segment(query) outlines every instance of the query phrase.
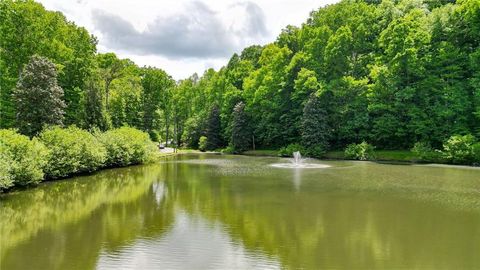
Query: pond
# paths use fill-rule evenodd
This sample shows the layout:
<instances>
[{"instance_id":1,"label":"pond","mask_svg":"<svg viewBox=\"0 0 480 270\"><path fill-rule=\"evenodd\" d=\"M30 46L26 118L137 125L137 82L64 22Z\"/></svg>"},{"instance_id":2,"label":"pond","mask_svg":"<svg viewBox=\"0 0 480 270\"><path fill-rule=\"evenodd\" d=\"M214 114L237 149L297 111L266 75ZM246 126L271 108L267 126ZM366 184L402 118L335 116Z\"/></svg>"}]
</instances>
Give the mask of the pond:
<instances>
[{"instance_id":1,"label":"pond","mask_svg":"<svg viewBox=\"0 0 480 270\"><path fill-rule=\"evenodd\" d=\"M68 180L45 183L36 188L0 196L0 269L83 269L367 269L480 269L480 170L475 168L419 165L391 165L368 162L340 161L311 161L330 166L308 169L278 168L270 165L286 161L280 158L189 154L175 157L156 164L108 170Z\"/></svg>"}]
</instances>

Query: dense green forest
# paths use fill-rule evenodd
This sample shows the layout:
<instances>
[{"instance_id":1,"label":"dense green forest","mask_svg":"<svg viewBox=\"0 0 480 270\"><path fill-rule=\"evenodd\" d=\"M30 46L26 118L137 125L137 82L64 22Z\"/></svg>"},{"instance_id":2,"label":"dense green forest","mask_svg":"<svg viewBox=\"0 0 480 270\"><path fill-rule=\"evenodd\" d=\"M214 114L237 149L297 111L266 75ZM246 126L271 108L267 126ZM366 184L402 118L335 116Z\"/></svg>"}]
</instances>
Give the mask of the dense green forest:
<instances>
[{"instance_id":1,"label":"dense green forest","mask_svg":"<svg viewBox=\"0 0 480 270\"><path fill-rule=\"evenodd\" d=\"M126 125L147 131L153 140L172 141L181 146L197 148L201 137L206 137L206 149L230 148L239 151L255 148L279 148L295 143L322 151L330 149L344 149L348 144L366 141L380 149L409 149L419 142L437 149L453 135L480 135L480 1L476 0L347 0L315 10L301 27L287 26L273 43L262 46L254 45L231 57L227 65L217 71L209 68L201 77L195 74L189 78L176 82L163 70L151 67L139 67L129 59L120 59L113 53L97 54L97 40L84 29L67 20L61 13L48 11L33 1L0 0L0 128L18 128L23 133L31 136L37 134L45 124L75 125L82 128L106 130ZM24 96L29 66L36 66L35 60L53 63L53 81L46 83L58 92L57 102L34 99L30 101ZM29 119L34 106L36 111L44 113L44 118ZM52 104L57 104L57 119L51 119Z\"/></svg>"}]
</instances>

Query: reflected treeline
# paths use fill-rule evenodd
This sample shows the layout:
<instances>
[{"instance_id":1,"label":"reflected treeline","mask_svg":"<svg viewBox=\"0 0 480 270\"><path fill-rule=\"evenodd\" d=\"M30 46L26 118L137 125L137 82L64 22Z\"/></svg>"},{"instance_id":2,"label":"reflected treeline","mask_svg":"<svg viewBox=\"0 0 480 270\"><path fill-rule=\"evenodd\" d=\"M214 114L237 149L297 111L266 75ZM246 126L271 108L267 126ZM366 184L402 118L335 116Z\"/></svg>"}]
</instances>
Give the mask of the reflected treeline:
<instances>
[{"instance_id":1,"label":"reflected treeline","mask_svg":"<svg viewBox=\"0 0 480 270\"><path fill-rule=\"evenodd\" d=\"M480 258L477 253L480 248L480 216L477 210L479 190L478 180L471 180L471 176L478 175L478 171L438 168L395 166L361 163L353 166L322 171L304 171L299 175L291 171L271 170L270 175L254 176L224 174L231 169L218 166L178 164L177 170L170 170L167 179L179 205L192 215L200 215L214 223L221 223L236 242L243 245L253 253L260 252L280 261L286 269L320 269L324 268L345 269L428 268L467 269L480 266ZM453 206L445 208L449 203Z\"/></svg>"},{"instance_id":2,"label":"reflected treeline","mask_svg":"<svg viewBox=\"0 0 480 270\"><path fill-rule=\"evenodd\" d=\"M109 256L114 260L127 248L135 247L138 239L148 239L157 244L169 235L173 226L195 226L177 221L178 217L185 214L211 222L212 230L220 225L231 238L233 244L244 247L253 257L264 257L279 262L285 269L350 269L354 268L375 269L397 268L414 269L474 269L480 267L480 199L479 170L383 165L371 163L334 162L332 169L318 170L288 170L271 168L267 165L278 160L266 158L225 157L204 155L178 157L178 162L167 162L160 165L140 166L110 170L73 180L48 183L37 188L2 197L0 209L1 240L0 269L95 269L100 256ZM180 243L173 248L180 249L185 247Z\"/></svg>"},{"instance_id":3,"label":"reflected treeline","mask_svg":"<svg viewBox=\"0 0 480 270\"><path fill-rule=\"evenodd\" d=\"M74 269L93 269L102 249L113 251L140 237L157 237L169 228L175 219L173 205L162 187L164 172L161 166L152 165L150 166L140 166L104 171L91 176L80 177L75 180L61 181L47 184L34 189L7 195L1 201L0 223L2 232L0 269Z\"/></svg>"}]
</instances>

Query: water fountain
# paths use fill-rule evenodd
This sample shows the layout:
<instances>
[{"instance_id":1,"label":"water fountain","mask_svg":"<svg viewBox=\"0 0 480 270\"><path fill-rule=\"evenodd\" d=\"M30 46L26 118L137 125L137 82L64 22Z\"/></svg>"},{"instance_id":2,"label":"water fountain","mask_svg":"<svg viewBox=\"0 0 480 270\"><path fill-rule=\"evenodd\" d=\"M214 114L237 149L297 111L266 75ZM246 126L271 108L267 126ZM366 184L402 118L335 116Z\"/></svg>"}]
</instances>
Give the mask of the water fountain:
<instances>
[{"instance_id":1,"label":"water fountain","mask_svg":"<svg viewBox=\"0 0 480 270\"><path fill-rule=\"evenodd\" d=\"M300 166L303 162L301 154L299 151L295 151L297 152L293 152L293 164L297 166Z\"/></svg>"},{"instance_id":2,"label":"water fountain","mask_svg":"<svg viewBox=\"0 0 480 270\"><path fill-rule=\"evenodd\" d=\"M297 151L293 153L293 158L290 163L276 163L271 165L271 166L281 168L302 168L300 169L307 168L326 168L330 167L330 165L315 163L308 163L304 162L308 159L302 158L300 151Z\"/></svg>"}]
</instances>

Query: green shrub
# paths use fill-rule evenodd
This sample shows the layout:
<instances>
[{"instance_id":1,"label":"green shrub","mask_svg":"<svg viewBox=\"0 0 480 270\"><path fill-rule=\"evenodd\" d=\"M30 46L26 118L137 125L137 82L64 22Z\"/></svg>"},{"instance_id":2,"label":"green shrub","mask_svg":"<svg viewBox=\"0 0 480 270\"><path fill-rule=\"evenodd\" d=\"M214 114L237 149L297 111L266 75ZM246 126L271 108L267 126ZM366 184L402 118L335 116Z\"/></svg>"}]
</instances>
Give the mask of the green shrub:
<instances>
[{"instance_id":1,"label":"green shrub","mask_svg":"<svg viewBox=\"0 0 480 270\"><path fill-rule=\"evenodd\" d=\"M236 153L234 148L233 145L230 145L220 151L223 154L234 154Z\"/></svg>"},{"instance_id":2,"label":"green shrub","mask_svg":"<svg viewBox=\"0 0 480 270\"><path fill-rule=\"evenodd\" d=\"M158 132L156 131L152 131L154 130L150 131L148 132L150 133L148 133L151 140L151 141L155 142L159 142L160 140L160 136Z\"/></svg>"},{"instance_id":3,"label":"green shrub","mask_svg":"<svg viewBox=\"0 0 480 270\"><path fill-rule=\"evenodd\" d=\"M31 184L36 184L43 180L44 176L43 169L47 161L48 151L45 146L36 139L30 140L27 136L21 135L12 130L0 130L0 190L14 186L25 186Z\"/></svg>"},{"instance_id":4,"label":"green shrub","mask_svg":"<svg viewBox=\"0 0 480 270\"><path fill-rule=\"evenodd\" d=\"M307 148L306 154L307 156L317 158L321 158L326 154L326 150L324 146L322 145L315 145L315 146Z\"/></svg>"},{"instance_id":5,"label":"green shrub","mask_svg":"<svg viewBox=\"0 0 480 270\"><path fill-rule=\"evenodd\" d=\"M463 135L465 136L458 135L454 135L449 138L443 145L443 150L442 152L445 159L449 162L455 164L469 164L473 163L474 159L473 146L475 142L475 137L471 135Z\"/></svg>"},{"instance_id":6,"label":"green shrub","mask_svg":"<svg viewBox=\"0 0 480 270\"><path fill-rule=\"evenodd\" d=\"M444 160L441 151L433 149L430 145L429 143L423 142L417 142L411 150L415 155L416 160L420 161L429 162L437 162L441 163L445 161Z\"/></svg>"},{"instance_id":7,"label":"green shrub","mask_svg":"<svg viewBox=\"0 0 480 270\"><path fill-rule=\"evenodd\" d=\"M4 149L3 145L0 144L0 191L4 189L6 189L14 185L14 181L12 176L10 173L10 165L12 161L10 156L6 154L6 150Z\"/></svg>"},{"instance_id":8,"label":"green shrub","mask_svg":"<svg viewBox=\"0 0 480 270\"><path fill-rule=\"evenodd\" d=\"M349 159L362 160L371 160L375 159L374 146L371 145L364 141L365 142L363 142L359 144L351 144L346 147L344 154L345 158Z\"/></svg>"},{"instance_id":9,"label":"green shrub","mask_svg":"<svg viewBox=\"0 0 480 270\"><path fill-rule=\"evenodd\" d=\"M283 157L290 157L294 154L292 153L299 151L297 152L304 153L305 155L306 151L305 148L301 145L297 143L294 143L280 149L279 151L279 155Z\"/></svg>"},{"instance_id":10,"label":"green shrub","mask_svg":"<svg viewBox=\"0 0 480 270\"><path fill-rule=\"evenodd\" d=\"M148 134L134 128L128 127L121 127L121 128L110 130L104 133L97 135L107 151L107 157L106 166L125 166L133 164L139 164L154 160L158 153L157 147L155 145L150 139Z\"/></svg>"},{"instance_id":11,"label":"green shrub","mask_svg":"<svg viewBox=\"0 0 480 270\"><path fill-rule=\"evenodd\" d=\"M202 135L199 139L199 144L198 142L199 148L199 150L202 151L206 151L207 145L207 141L208 141L207 137L203 136Z\"/></svg>"},{"instance_id":12,"label":"green shrub","mask_svg":"<svg viewBox=\"0 0 480 270\"><path fill-rule=\"evenodd\" d=\"M480 142L477 143L473 144L472 147L473 157L473 161L474 165L480 166Z\"/></svg>"},{"instance_id":13,"label":"green shrub","mask_svg":"<svg viewBox=\"0 0 480 270\"><path fill-rule=\"evenodd\" d=\"M50 151L47 165L45 167L45 172L48 178L56 178L65 177L76 173L89 172L97 170L104 165L106 158L106 150L96 137L86 131L73 126L66 128L55 126L44 130L39 134L39 138Z\"/></svg>"},{"instance_id":14,"label":"green shrub","mask_svg":"<svg viewBox=\"0 0 480 270\"><path fill-rule=\"evenodd\" d=\"M432 159L432 155L435 153L433 148L431 147L429 143L423 142L416 142L411 150L415 155L416 158L421 161L431 161Z\"/></svg>"}]
</instances>

